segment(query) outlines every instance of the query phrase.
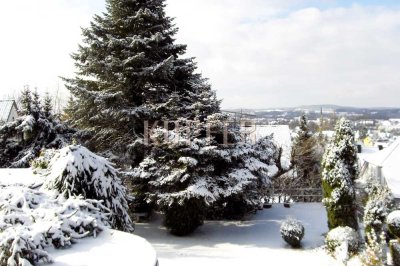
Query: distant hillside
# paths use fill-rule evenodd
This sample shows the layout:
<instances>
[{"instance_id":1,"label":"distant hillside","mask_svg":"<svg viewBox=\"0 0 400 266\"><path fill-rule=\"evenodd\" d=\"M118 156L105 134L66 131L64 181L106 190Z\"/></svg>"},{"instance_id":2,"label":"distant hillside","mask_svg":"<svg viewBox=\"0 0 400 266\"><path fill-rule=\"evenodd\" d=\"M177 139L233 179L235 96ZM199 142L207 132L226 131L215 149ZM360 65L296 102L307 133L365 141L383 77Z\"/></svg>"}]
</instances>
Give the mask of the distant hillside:
<instances>
[{"instance_id":1,"label":"distant hillside","mask_svg":"<svg viewBox=\"0 0 400 266\"><path fill-rule=\"evenodd\" d=\"M333 105L326 104L324 105L308 105L296 107L271 108L253 109L245 108L247 109L240 109L238 108L225 110L228 111L246 114L252 114L256 115L260 117L288 117L297 117L305 113L309 114L312 117L317 117L317 113L319 114L322 108L323 113L334 113L338 115L348 116L369 119L379 119L400 118L400 108L382 107L351 107L347 106Z\"/></svg>"}]
</instances>

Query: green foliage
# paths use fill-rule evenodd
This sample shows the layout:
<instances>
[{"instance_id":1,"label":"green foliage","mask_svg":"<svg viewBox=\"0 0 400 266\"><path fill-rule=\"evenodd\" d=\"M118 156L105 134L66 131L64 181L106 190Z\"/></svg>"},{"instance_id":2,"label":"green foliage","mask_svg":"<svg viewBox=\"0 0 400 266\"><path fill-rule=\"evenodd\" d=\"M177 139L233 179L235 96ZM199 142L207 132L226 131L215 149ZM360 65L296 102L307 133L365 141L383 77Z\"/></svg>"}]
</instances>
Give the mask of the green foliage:
<instances>
[{"instance_id":1,"label":"green foliage","mask_svg":"<svg viewBox=\"0 0 400 266\"><path fill-rule=\"evenodd\" d=\"M41 172L46 173L46 171L42 171L48 169L52 158L57 154L57 150L53 149L44 149L42 150L41 151L39 157L35 158L31 163L31 168L35 170L35 172Z\"/></svg>"},{"instance_id":2,"label":"green foliage","mask_svg":"<svg viewBox=\"0 0 400 266\"><path fill-rule=\"evenodd\" d=\"M390 241L389 247L392 260L392 265L396 266L399 265L400 265L400 244L399 240L394 240Z\"/></svg>"},{"instance_id":3,"label":"green foliage","mask_svg":"<svg viewBox=\"0 0 400 266\"><path fill-rule=\"evenodd\" d=\"M200 199L192 198L182 202L174 202L170 205L163 207L162 211L164 212L165 216L164 225L169 229L172 234L179 236L183 236L187 235L191 233L199 226L203 224L205 206L204 205L204 201Z\"/></svg>"},{"instance_id":4,"label":"green foliage","mask_svg":"<svg viewBox=\"0 0 400 266\"><path fill-rule=\"evenodd\" d=\"M358 173L357 158L357 153L354 141L354 135L349 123L346 119L341 119L336 126L336 131L333 140L327 148L322 161L322 185L324 193L324 197L323 202L327 209L328 221L328 225L330 229L340 226L349 226L357 230L358 226L356 216L355 192L353 183Z\"/></svg>"},{"instance_id":5,"label":"green foliage","mask_svg":"<svg viewBox=\"0 0 400 266\"><path fill-rule=\"evenodd\" d=\"M391 194L389 189L378 184L374 188L370 189L368 200L364 209L364 215L363 219L365 228L365 235L368 235L372 230L378 234L380 234L384 229L386 218L392 208L393 208L394 204L393 198Z\"/></svg>"},{"instance_id":6,"label":"green foliage","mask_svg":"<svg viewBox=\"0 0 400 266\"><path fill-rule=\"evenodd\" d=\"M47 169L49 165L49 162L45 160L41 160L40 156L39 158L36 159L32 161L31 166L32 168L37 169Z\"/></svg>"},{"instance_id":7,"label":"green foliage","mask_svg":"<svg viewBox=\"0 0 400 266\"><path fill-rule=\"evenodd\" d=\"M383 266L387 265L386 262L386 252L385 248L386 242L385 243L386 237L383 231L380 234L378 238L377 234L373 228L371 228L369 232L366 234L367 238L366 249L363 254L361 258L362 264L364 266Z\"/></svg>"}]
</instances>

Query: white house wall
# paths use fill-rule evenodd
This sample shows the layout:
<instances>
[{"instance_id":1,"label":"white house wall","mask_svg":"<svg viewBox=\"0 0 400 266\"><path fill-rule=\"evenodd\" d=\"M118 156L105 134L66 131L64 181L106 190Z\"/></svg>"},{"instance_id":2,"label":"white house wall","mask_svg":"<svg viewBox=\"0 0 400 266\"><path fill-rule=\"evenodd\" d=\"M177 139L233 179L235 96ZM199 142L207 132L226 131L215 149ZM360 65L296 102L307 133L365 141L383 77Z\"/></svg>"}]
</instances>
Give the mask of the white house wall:
<instances>
[{"instance_id":1,"label":"white house wall","mask_svg":"<svg viewBox=\"0 0 400 266\"><path fill-rule=\"evenodd\" d=\"M15 120L18 116L17 110L14 105L11 110L10 115L9 114L8 121L6 122L11 122Z\"/></svg>"}]
</instances>

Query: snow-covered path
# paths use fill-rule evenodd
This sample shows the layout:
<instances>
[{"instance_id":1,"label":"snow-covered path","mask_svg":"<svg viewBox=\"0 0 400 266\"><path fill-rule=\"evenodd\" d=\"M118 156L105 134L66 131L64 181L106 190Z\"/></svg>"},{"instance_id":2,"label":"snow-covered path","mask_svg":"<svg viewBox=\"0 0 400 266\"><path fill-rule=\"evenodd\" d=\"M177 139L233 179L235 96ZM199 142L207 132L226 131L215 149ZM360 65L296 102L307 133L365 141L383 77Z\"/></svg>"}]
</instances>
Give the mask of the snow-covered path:
<instances>
[{"instance_id":1,"label":"snow-covered path","mask_svg":"<svg viewBox=\"0 0 400 266\"><path fill-rule=\"evenodd\" d=\"M323 234L328 231L325 210L322 204L312 203L308 204L296 204L289 208L285 208L280 204L276 204L270 209L264 209L246 221L236 222L213 221L207 222L188 237L177 237L170 235L162 225L160 218L151 223L136 224L136 234L145 238L154 246L158 254L160 266L198 266L209 266L216 265L220 266L249 265L296 265L321 266L340 265L320 248L324 242ZM305 235L302 249L293 249L286 245L281 238L279 231L280 223L289 216L301 221L305 228Z\"/></svg>"}]
</instances>

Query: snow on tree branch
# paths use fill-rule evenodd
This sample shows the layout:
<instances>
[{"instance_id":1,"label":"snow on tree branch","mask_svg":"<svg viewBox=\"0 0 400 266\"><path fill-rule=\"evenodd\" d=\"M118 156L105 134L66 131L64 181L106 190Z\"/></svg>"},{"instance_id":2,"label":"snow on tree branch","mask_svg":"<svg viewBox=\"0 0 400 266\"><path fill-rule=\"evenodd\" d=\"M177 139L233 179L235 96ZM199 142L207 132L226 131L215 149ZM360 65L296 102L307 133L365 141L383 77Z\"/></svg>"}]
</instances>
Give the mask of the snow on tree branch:
<instances>
[{"instance_id":1,"label":"snow on tree branch","mask_svg":"<svg viewBox=\"0 0 400 266\"><path fill-rule=\"evenodd\" d=\"M92 199L101 200L105 206L109 209L111 214L110 219L111 225L115 228L130 232L134 230L133 225L127 212L128 207L126 190L117 174L117 171L109 161L91 152L83 146L72 145L59 150L50 162L46 181L44 187L48 189L54 189L61 193L67 197L82 195L85 199Z\"/></svg>"},{"instance_id":2,"label":"snow on tree branch","mask_svg":"<svg viewBox=\"0 0 400 266\"><path fill-rule=\"evenodd\" d=\"M81 197L72 197L65 199L63 195L59 195L55 193L36 191L23 186L0 186L0 265L34 265L40 262L48 263L52 261L51 257L45 249L51 247L60 248L72 245L76 239L96 235L110 225L108 218L108 210L100 201L94 200L85 200Z\"/></svg>"}]
</instances>

